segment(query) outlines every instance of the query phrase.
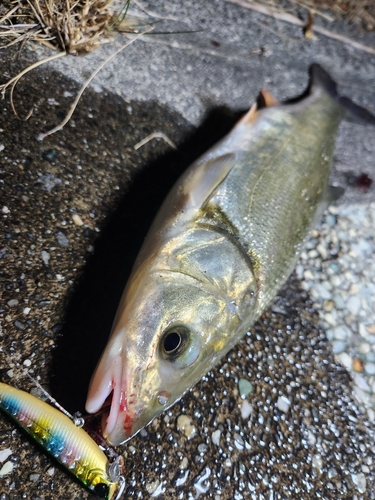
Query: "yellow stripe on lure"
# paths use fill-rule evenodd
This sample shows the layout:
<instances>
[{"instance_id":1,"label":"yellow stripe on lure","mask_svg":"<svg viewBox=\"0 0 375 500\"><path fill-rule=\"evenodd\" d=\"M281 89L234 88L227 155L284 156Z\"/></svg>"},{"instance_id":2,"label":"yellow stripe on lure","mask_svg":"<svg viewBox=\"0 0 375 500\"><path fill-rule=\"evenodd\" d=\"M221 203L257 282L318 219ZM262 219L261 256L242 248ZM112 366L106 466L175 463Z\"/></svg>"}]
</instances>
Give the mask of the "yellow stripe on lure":
<instances>
[{"instance_id":1,"label":"yellow stripe on lure","mask_svg":"<svg viewBox=\"0 0 375 500\"><path fill-rule=\"evenodd\" d=\"M76 426L73 421L58 410L28 393L14 388L4 383L0 383L0 408L15 421L79 480L91 491L106 500L118 499L122 493L125 480L120 474L121 467L118 460L110 464L105 454L88 434L81 428Z\"/></svg>"}]
</instances>

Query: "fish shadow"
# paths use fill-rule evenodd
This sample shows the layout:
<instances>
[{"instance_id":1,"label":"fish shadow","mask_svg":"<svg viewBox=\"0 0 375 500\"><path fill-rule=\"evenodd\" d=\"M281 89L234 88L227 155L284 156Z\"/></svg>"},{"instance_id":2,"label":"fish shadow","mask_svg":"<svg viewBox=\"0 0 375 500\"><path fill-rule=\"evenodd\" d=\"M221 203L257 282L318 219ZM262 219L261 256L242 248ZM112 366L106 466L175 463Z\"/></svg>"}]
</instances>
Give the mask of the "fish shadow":
<instances>
[{"instance_id":1,"label":"fish shadow","mask_svg":"<svg viewBox=\"0 0 375 500\"><path fill-rule=\"evenodd\" d=\"M188 125L186 137L177 149L161 155L155 159L148 161L131 178L125 195L106 217L106 221L98 236L93 242L94 252L88 257L81 276L70 290L67 299L63 324L59 333L51 367L50 385L55 398L65 407L71 411L83 411L88 388L91 376L107 342L119 301L137 255L156 213L170 189L185 169L195 160L229 131L242 114L233 112L226 108L222 107L209 110L201 125L192 131L192 127ZM176 122L176 117L169 111L160 108L159 112L164 113L166 120L171 119ZM175 126L181 125L181 119Z\"/></svg>"}]
</instances>

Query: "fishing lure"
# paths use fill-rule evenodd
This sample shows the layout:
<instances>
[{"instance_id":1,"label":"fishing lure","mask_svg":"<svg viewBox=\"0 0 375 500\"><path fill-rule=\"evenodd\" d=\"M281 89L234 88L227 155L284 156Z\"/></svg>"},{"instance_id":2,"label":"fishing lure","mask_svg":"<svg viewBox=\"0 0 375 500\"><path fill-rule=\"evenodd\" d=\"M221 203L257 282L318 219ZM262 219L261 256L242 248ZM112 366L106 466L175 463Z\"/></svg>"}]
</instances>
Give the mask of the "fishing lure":
<instances>
[{"instance_id":1,"label":"fishing lure","mask_svg":"<svg viewBox=\"0 0 375 500\"><path fill-rule=\"evenodd\" d=\"M121 456L110 464L105 454L88 434L65 415L58 410L28 393L14 388L4 383L0 383L0 408L29 434L60 463L66 468L93 493L106 500L118 500L124 490L125 480L121 474L122 470Z\"/></svg>"}]
</instances>

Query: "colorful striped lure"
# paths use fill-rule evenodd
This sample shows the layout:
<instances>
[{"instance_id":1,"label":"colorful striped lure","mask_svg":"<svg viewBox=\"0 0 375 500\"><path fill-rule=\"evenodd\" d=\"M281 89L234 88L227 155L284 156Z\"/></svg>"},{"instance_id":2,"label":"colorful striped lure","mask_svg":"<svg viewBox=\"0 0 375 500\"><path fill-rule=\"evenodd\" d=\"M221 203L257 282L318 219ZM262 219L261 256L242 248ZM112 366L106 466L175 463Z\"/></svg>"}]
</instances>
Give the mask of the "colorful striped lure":
<instances>
[{"instance_id":1,"label":"colorful striped lure","mask_svg":"<svg viewBox=\"0 0 375 500\"><path fill-rule=\"evenodd\" d=\"M78 427L66 416L58 410L28 393L14 388L4 383L0 383L0 408L15 421L52 455L91 491L106 500L112 500L117 492L116 500L120 498L123 490L125 481L121 473L120 459L115 460L111 465L106 456L95 442L82 428Z\"/></svg>"}]
</instances>

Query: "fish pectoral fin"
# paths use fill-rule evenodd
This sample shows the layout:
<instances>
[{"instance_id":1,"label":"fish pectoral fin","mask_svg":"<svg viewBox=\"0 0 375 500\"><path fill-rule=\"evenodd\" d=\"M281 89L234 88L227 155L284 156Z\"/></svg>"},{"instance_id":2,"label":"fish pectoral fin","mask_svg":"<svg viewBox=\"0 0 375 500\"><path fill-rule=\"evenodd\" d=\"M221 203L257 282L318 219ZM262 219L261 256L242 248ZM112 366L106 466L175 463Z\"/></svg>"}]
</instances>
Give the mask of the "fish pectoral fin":
<instances>
[{"instance_id":1,"label":"fish pectoral fin","mask_svg":"<svg viewBox=\"0 0 375 500\"><path fill-rule=\"evenodd\" d=\"M235 165L237 160L237 155L234 153L228 153L209 160L199 165L187 181L184 187L184 191L188 197L188 208L196 210L203 208L219 186L224 180Z\"/></svg>"}]
</instances>

